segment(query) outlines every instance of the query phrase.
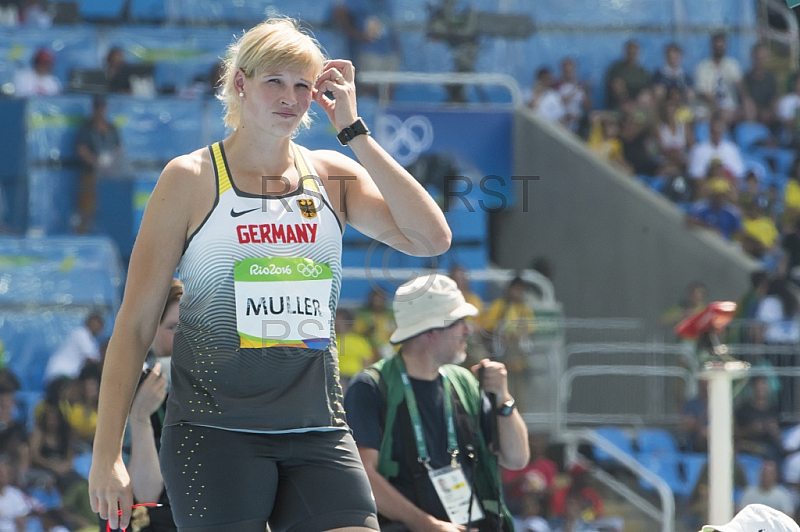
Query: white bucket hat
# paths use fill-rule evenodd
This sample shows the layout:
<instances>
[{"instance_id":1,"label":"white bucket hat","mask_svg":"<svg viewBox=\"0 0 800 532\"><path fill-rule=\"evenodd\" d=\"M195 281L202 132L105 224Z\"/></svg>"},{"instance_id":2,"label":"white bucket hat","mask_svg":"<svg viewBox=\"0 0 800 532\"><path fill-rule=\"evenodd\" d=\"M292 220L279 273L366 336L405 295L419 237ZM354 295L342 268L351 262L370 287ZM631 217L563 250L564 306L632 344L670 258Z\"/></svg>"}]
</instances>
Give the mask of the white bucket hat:
<instances>
[{"instance_id":1,"label":"white bucket hat","mask_svg":"<svg viewBox=\"0 0 800 532\"><path fill-rule=\"evenodd\" d=\"M466 302L463 295L453 280L445 275L437 274L431 274L418 277L404 284L397 289L393 302L394 316L397 328L389 339L395 345L429 330L447 327L460 319L478 314L478 308Z\"/></svg>"},{"instance_id":2,"label":"white bucket hat","mask_svg":"<svg viewBox=\"0 0 800 532\"><path fill-rule=\"evenodd\" d=\"M724 525L707 525L703 527L702 532L800 532L800 528L796 522L784 513L762 504L750 504L743 509L728 523Z\"/></svg>"}]
</instances>

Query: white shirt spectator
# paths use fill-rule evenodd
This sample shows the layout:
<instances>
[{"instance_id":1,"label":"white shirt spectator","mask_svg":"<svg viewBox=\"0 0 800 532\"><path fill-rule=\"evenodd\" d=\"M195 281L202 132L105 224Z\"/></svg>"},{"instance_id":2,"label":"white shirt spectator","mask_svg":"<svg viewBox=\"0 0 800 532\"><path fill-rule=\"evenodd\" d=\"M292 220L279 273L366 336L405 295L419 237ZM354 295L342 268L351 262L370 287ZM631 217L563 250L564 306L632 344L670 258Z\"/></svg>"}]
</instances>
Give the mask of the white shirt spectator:
<instances>
[{"instance_id":1,"label":"white shirt spectator","mask_svg":"<svg viewBox=\"0 0 800 532\"><path fill-rule=\"evenodd\" d=\"M688 171L691 177L698 179L705 177L708 167L712 160L719 159L724 167L738 179L742 179L745 173L746 169L738 147L733 142L722 139L719 144L715 146L709 141L698 144L696 144L690 152L688 164Z\"/></svg>"},{"instance_id":2,"label":"white shirt spectator","mask_svg":"<svg viewBox=\"0 0 800 532\"><path fill-rule=\"evenodd\" d=\"M538 99L533 102L532 109L548 121L555 122L559 122L564 118L566 111L559 93L552 89L547 89Z\"/></svg>"},{"instance_id":3,"label":"white shirt spectator","mask_svg":"<svg viewBox=\"0 0 800 532\"><path fill-rule=\"evenodd\" d=\"M60 94L62 90L61 82L52 74L40 75L32 69L24 69L16 72L14 83L15 87L15 95L19 97L38 96L50 96Z\"/></svg>"},{"instance_id":4,"label":"white shirt spectator","mask_svg":"<svg viewBox=\"0 0 800 532\"><path fill-rule=\"evenodd\" d=\"M780 100L779 99L777 112L779 119L783 122L795 120L797 111L800 106L800 95L793 93L784 95Z\"/></svg>"},{"instance_id":5,"label":"white shirt spectator","mask_svg":"<svg viewBox=\"0 0 800 532\"><path fill-rule=\"evenodd\" d=\"M72 332L62 346L58 348L48 361L45 371L44 378L46 383L60 376L66 376L76 379L87 359L100 361L100 349L97 341L87 326L82 326Z\"/></svg>"},{"instance_id":6,"label":"white shirt spectator","mask_svg":"<svg viewBox=\"0 0 800 532\"><path fill-rule=\"evenodd\" d=\"M730 57L723 57L719 64L709 58L703 61L697 66L695 74L695 86L699 92L713 95L721 109L732 110L737 109L737 85L743 77L739 62Z\"/></svg>"},{"instance_id":7,"label":"white shirt spectator","mask_svg":"<svg viewBox=\"0 0 800 532\"><path fill-rule=\"evenodd\" d=\"M6 486L0 493L0 532L17 532L17 527L15 521L17 518L25 516L29 514L32 508L30 503L21 490L12 486Z\"/></svg>"},{"instance_id":8,"label":"white shirt spectator","mask_svg":"<svg viewBox=\"0 0 800 532\"><path fill-rule=\"evenodd\" d=\"M551 532L551 529L547 521L543 517L537 516L524 518L515 518L514 521L516 531L521 532Z\"/></svg>"},{"instance_id":9,"label":"white shirt spectator","mask_svg":"<svg viewBox=\"0 0 800 532\"><path fill-rule=\"evenodd\" d=\"M784 317L783 307L780 299L775 296L768 296L761 301L757 308L755 318L756 320L764 323L766 327L764 333L764 341L771 344L795 344L800 343L800 324L797 319Z\"/></svg>"},{"instance_id":10,"label":"white shirt spectator","mask_svg":"<svg viewBox=\"0 0 800 532\"><path fill-rule=\"evenodd\" d=\"M580 84L569 82L563 82L558 85L557 89L558 93L561 97L565 113L571 117L568 127L573 131L577 131L580 121L584 114L584 109L583 107L586 96L586 91Z\"/></svg>"},{"instance_id":11,"label":"white shirt spectator","mask_svg":"<svg viewBox=\"0 0 800 532\"><path fill-rule=\"evenodd\" d=\"M744 489L739 503L741 507L751 504L761 504L765 505L789 515L794 515L794 504L791 496L788 490L782 486L778 485L774 486L769 491L764 491L757 485L751 485Z\"/></svg>"}]
</instances>

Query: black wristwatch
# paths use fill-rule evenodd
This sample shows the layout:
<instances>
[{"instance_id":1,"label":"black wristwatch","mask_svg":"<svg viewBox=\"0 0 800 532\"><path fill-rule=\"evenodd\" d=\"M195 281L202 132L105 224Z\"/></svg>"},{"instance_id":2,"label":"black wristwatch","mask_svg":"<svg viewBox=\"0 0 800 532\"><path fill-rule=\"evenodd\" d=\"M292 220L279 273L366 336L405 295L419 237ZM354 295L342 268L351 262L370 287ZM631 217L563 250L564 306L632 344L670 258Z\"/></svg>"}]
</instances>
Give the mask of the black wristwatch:
<instances>
[{"instance_id":1,"label":"black wristwatch","mask_svg":"<svg viewBox=\"0 0 800 532\"><path fill-rule=\"evenodd\" d=\"M510 416L513 412L516 406L515 400L512 398L505 402L499 407L496 410L497 415L505 417Z\"/></svg>"},{"instance_id":2,"label":"black wristwatch","mask_svg":"<svg viewBox=\"0 0 800 532\"><path fill-rule=\"evenodd\" d=\"M364 134L370 134L370 132L360 116L352 125L343 129L337 136L338 139L341 145L346 146L354 137Z\"/></svg>"}]
</instances>

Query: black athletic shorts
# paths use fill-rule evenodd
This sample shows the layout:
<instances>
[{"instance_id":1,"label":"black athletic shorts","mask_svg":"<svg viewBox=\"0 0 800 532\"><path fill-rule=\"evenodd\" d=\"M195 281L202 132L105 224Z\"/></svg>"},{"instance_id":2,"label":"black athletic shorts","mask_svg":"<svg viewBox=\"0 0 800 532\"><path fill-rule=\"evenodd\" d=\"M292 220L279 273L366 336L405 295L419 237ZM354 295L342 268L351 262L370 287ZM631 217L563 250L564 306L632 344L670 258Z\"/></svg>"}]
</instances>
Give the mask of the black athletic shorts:
<instances>
[{"instance_id":1,"label":"black athletic shorts","mask_svg":"<svg viewBox=\"0 0 800 532\"><path fill-rule=\"evenodd\" d=\"M264 532L267 521L272 532L320 532L337 528L358 526L379 530L374 498L353 438L347 430L321 431L284 434L247 433L192 425L181 424L164 428L160 455L162 472L176 524L181 531L202 532L242 531Z\"/></svg>"}]
</instances>

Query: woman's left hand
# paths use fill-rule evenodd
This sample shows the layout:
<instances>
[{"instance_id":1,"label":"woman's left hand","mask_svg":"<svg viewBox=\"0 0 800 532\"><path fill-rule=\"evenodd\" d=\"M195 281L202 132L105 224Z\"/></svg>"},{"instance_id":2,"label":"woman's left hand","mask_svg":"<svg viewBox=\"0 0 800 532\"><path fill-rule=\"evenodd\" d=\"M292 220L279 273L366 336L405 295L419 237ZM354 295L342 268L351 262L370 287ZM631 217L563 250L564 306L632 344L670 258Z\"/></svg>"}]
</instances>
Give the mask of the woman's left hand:
<instances>
[{"instance_id":1,"label":"woman's left hand","mask_svg":"<svg viewBox=\"0 0 800 532\"><path fill-rule=\"evenodd\" d=\"M353 64L347 60L331 60L326 62L322 73L316 80L314 88L314 99L323 109L338 132L354 123L358 117L355 84L355 70ZM332 93L334 99L327 97L326 92Z\"/></svg>"}]
</instances>

